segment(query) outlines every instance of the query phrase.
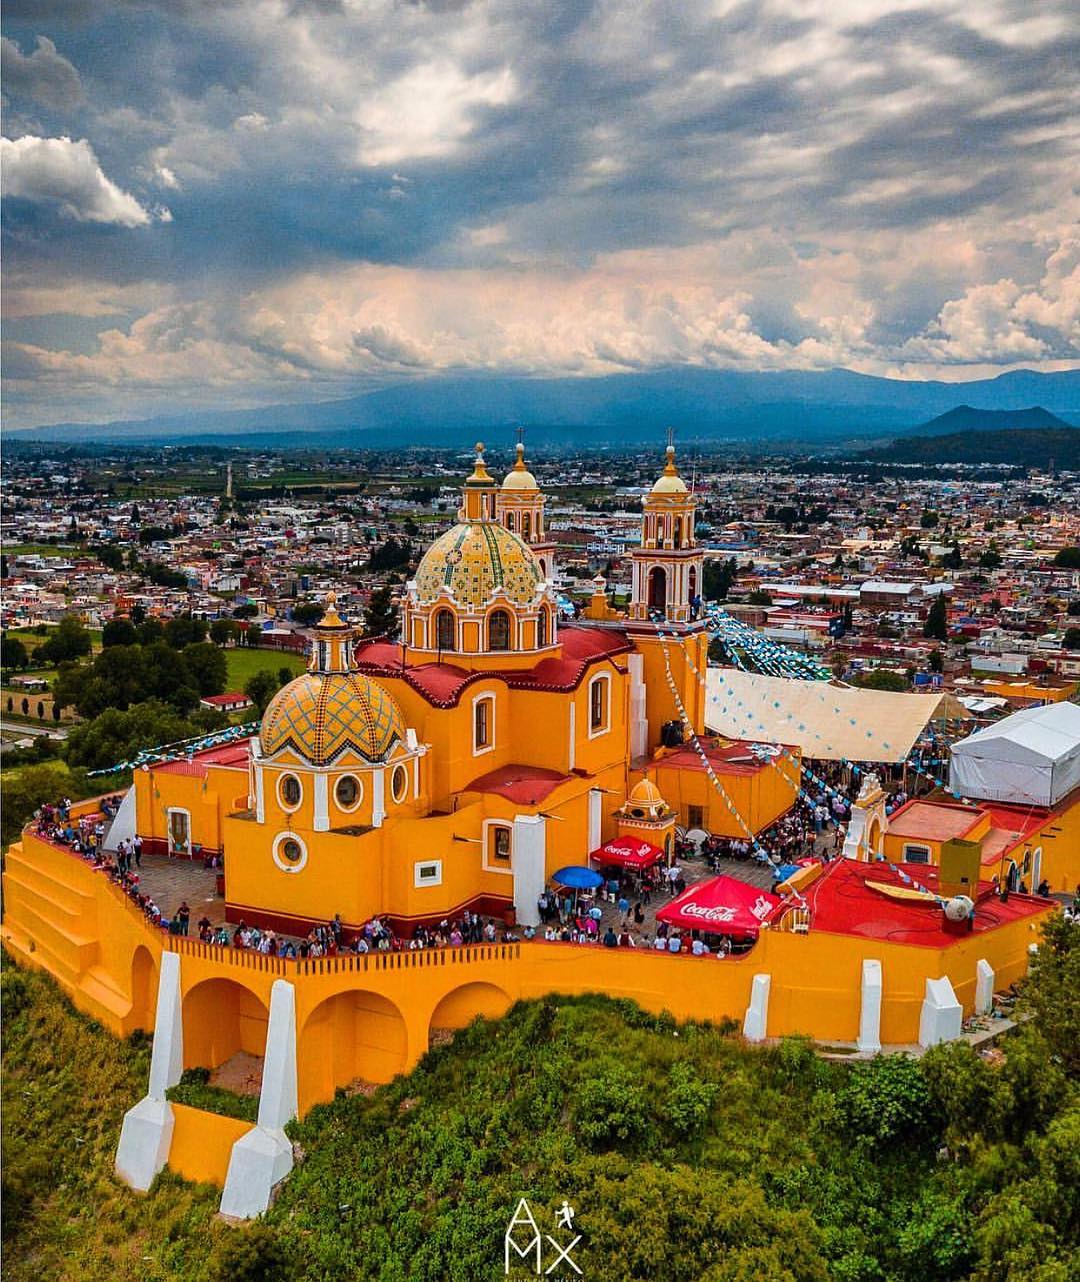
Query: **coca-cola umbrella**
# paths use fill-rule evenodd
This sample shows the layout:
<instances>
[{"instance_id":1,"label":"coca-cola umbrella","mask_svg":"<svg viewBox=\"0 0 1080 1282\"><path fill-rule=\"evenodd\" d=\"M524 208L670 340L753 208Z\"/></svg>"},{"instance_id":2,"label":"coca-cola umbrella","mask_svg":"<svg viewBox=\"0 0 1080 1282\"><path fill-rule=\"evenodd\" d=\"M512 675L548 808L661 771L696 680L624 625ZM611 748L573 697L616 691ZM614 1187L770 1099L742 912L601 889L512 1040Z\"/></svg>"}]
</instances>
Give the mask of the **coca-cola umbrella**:
<instances>
[{"instance_id":1,"label":"coca-cola umbrella","mask_svg":"<svg viewBox=\"0 0 1080 1282\"><path fill-rule=\"evenodd\" d=\"M621 836L611 840L592 852L589 857L591 862L603 866L619 866L640 869L651 867L665 856L660 848L641 838L626 836Z\"/></svg>"},{"instance_id":2,"label":"coca-cola umbrella","mask_svg":"<svg viewBox=\"0 0 1080 1282\"><path fill-rule=\"evenodd\" d=\"M779 897L733 877L721 875L710 880L692 885L672 901L657 910L656 919L684 929L744 937L756 937L763 922L781 901Z\"/></svg>"}]
</instances>

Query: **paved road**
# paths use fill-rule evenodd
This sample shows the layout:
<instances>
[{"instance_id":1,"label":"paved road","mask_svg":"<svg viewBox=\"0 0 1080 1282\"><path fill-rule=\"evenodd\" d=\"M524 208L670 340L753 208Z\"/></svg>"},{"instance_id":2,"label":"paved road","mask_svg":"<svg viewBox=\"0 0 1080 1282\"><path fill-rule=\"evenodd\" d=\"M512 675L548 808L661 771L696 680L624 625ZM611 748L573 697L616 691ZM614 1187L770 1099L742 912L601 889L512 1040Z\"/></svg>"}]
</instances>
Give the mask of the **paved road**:
<instances>
[{"instance_id":1,"label":"paved road","mask_svg":"<svg viewBox=\"0 0 1080 1282\"><path fill-rule=\"evenodd\" d=\"M0 734L8 738L18 738L26 736L48 736L58 728L54 726L45 726L4 720L0 719Z\"/></svg>"}]
</instances>

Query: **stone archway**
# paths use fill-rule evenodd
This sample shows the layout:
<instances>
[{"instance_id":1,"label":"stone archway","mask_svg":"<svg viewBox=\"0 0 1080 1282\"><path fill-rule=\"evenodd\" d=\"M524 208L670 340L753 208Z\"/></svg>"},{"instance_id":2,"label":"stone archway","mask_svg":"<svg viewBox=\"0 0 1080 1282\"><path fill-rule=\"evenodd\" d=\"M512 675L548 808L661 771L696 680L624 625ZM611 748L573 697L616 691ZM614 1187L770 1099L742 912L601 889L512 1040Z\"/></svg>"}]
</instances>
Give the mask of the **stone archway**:
<instances>
[{"instance_id":1,"label":"stone archway","mask_svg":"<svg viewBox=\"0 0 1080 1282\"><path fill-rule=\"evenodd\" d=\"M378 1084L386 1083L405 1070L407 1063L407 1031L404 1017L396 1005L381 995L365 991L349 991L332 996L318 1005L305 1022L298 1051L303 1064L303 1078L312 1103L332 1099L336 1089L357 1081Z\"/></svg>"},{"instance_id":2,"label":"stone archway","mask_svg":"<svg viewBox=\"0 0 1080 1282\"><path fill-rule=\"evenodd\" d=\"M129 1027L132 1031L137 1028L147 1031L153 1031L155 1024L158 984L158 967L149 949L140 944L136 948L132 958L130 991L132 1004L129 1019Z\"/></svg>"},{"instance_id":3,"label":"stone archway","mask_svg":"<svg viewBox=\"0 0 1080 1282\"><path fill-rule=\"evenodd\" d=\"M264 1057L269 1014L267 1007L251 990L231 979L215 978L196 984L183 998L184 1068L201 1067L215 1069L240 1052L259 1058Z\"/></svg>"},{"instance_id":4,"label":"stone archway","mask_svg":"<svg viewBox=\"0 0 1080 1282\"><path fill-rule=\"evenodd\" d=\"M446 994L435 1007L429 1021L429 1043L435 1034L451 1032L465 1027L478 1017L500 1018L512 1004L510 997L502 988L488 982L469 982Z\"/></svg>"}]
</instances>

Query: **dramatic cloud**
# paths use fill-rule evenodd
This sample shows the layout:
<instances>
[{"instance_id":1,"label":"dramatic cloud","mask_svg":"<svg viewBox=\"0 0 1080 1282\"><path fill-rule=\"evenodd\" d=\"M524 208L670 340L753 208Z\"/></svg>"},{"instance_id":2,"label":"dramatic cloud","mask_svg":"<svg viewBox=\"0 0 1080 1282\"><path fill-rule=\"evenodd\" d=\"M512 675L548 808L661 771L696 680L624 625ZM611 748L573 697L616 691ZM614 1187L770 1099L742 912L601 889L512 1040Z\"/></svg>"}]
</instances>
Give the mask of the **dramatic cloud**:
<instances>
[{"instance_id":1,"label":"dramatic cloud","mask_svg":"<svg viewBox=\"0 0 1080 1282\"><path fill-rule=\"evenodd\" d=\"M6 38L0 38L0 74L5 92L12 97L26 97L36 102L59 108L70 108L78 105L83 96L80 78L73 64L58 53L55 45L48 37L38 36L35 51L27 56L22 54L17 44Z\"/></svg>"},{"instance_id":2,"label":"dramatic cloud","mask_svg":"<svg viewBox=\"0 0 1080 1282\"><path fill-rule=\"evenodd\" d=\"M7 197L58 204L64 214L79 221L118 224L127 227L143 226L151 221L151 214L132 196L122 190L104 174L87 140L73 141L68 137L50 138L24 136L16 140L0 139L0 160L4 173L4 192Z\"/></svg>"},{"instance_id":3,"label":"dramatic cloud","mask_svg":"<svg viewBox=\"0 0 1080 1282\"><path fill-rule=\"evenodd\" d=\"M959 378L1027 364L1050 369L1080 359L1076 173L1080 173L1080 33L1069 0L687 0L428 1L380 0L146 0L34 6L14 2L3 56L16 181L9 170L6 255L19 375L9 386L9 411L21 422L47 416L64 397L74 413L124 415L162 394L211 404L350 390L359 381L454 369L592 373L679 363L750 368L846 366L862 370ZM104 235L92 222L154 228L141 235Z\"/></svg>"}]
</instances>

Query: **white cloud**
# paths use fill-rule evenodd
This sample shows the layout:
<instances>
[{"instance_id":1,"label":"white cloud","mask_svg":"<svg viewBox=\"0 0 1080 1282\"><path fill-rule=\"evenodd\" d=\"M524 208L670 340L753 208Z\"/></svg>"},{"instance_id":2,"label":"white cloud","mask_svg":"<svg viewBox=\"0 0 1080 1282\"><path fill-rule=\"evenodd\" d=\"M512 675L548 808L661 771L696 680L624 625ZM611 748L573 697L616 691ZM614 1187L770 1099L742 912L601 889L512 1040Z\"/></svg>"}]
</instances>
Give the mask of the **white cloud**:
<instances>
[{"instance_id":1,"label":"white cloud","mask_svg":"<svg viewBox=\"0 0 1080 1282\"><path fill-rule=\"evenodd\" d=\"M505 106L515 94L515 78L509 69L469 76L450 61L440 60L418 65L367 98L356 111L356 121L363 131L359 154L360 163L372 166L395 165L404 161L447 156L455 151L471 133L477 108Z\"/></svg>"},{"instance_id":2,"label":"white cloud","mask_svg":"<svg viewBox=\"0 0 1080 1282\"><path fill-rule=\"evenodd\" d=\"M14 139L0 138L0 161L3 165L5 196L57 204L66 215L77 220L115 224L133 228L149 224L152 216L134 197L120 188L104 174L90 145L85 139L74 141L67 137L46 138L29 136Z\"/></svg>"}]
</instances>

